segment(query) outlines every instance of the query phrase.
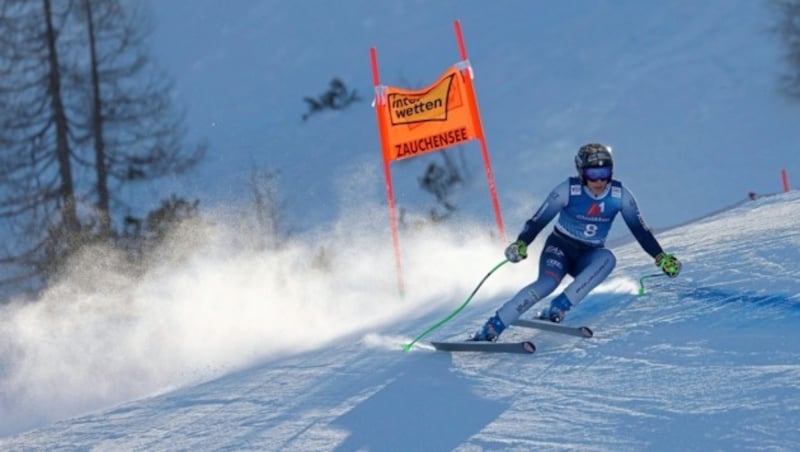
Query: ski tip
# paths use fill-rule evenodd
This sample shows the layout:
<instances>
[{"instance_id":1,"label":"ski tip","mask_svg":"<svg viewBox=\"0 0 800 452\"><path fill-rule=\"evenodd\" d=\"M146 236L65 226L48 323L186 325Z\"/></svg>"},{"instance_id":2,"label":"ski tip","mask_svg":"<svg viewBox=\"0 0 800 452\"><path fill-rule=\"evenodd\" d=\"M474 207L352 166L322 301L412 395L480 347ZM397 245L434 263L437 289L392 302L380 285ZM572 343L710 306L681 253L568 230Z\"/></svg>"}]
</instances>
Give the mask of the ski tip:
<instances>
[{"instance_id":1,"label":"ski tip","mask_svg":"<svg viewBox=\"0 0 800 452\"><path fill-rule=\"evenodd\" d=\"M534 343L529 341L525 341L522 345L523 345L523 349L529 353L533 354L536 350Z\"/></svg>"},{"instance_id":2,"label":"ski tip","mask_svg":"<svg viewBox=\"0 0 800 452\"><path fill-rule=\"evenodd\" d=\"M581 328L580 326L580 331L583 337L585 338L589 338L593 337L593 332L589 327L583 326Z\"/></svg>"}]
</instances>

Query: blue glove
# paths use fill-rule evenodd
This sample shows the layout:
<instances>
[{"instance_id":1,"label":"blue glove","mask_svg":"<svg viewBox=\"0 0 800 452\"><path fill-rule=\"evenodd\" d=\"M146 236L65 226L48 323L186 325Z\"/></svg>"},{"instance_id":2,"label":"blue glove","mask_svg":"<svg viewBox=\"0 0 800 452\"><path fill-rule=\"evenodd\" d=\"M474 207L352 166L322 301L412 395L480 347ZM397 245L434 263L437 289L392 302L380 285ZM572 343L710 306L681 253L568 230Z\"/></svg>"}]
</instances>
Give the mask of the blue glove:
<instances>
[{"instance_id":1,"label":"blue glove","mask_svg":"<svg viewBox=\"0 0 800 452\"><path fill-rule=\"evenodd\" d=\"M517 240L508 246L505 251L505 256L510 262L515 263L519 262L527 257L527 246L523 240Z\"/></svg>"},{"instance_id":2,"label":"blue glove","mask_svg":"<svg viewBox=\"0 0 800 452\"><path fill-rule=\"evenodd\" d=\"M656 264L665 274L671 278L677 277L681 270L682 266L681 262L673 255L662 252L656 256Z\"/></svg>"}]
</instances>

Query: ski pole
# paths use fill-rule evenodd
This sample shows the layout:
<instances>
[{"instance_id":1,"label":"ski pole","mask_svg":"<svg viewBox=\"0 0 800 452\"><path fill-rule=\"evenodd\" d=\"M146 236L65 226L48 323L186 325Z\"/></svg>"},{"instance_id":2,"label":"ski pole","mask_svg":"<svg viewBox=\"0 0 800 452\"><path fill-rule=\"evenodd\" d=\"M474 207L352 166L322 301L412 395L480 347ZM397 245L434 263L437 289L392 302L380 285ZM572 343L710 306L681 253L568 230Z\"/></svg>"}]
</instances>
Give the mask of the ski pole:
<instances>
[{"instance_id":1,"label":"ski pole","mask_svg":"<svg viewBox=\"0 0 800 452\"><path fill-rule=\"evenodd\" d=\"M646 274L641 276L639 280L640 284L638 295L641 296L645 294L645 288L644 281L649 278L666 276L666 274L664 273L653 273L649 274Z\"/></svg>"},{"instance_id":2,"label":"ski pole","mask_svg":"<svg viewBox=\"0 0 800 452\"><path fill-rule=\"evenodd\" d=\"M414 344L426 336L430 333L443 325L454 317L467 306L482 285L491 274L493 274L496 270L509 261L505 259L488 272L469 296L464 303L446 317L433 325L420 334L409 343L404 345L402 348L404 352L408 352Z\"/></svg>"}]
</instances>

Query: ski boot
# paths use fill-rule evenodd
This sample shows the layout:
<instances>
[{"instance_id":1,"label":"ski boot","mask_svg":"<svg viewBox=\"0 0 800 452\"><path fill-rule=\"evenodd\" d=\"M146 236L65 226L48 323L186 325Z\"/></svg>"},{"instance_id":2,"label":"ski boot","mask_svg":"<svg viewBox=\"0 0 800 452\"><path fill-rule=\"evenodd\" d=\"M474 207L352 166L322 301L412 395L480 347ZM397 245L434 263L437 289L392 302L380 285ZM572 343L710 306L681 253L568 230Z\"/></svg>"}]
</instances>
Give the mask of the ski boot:
<instances>
[{"instance_id":1,"label":"ski boot","mask_svg":"<svg viewBox=\"0 0 800 452\"><path fill-rule=\"evenodd\" d=\"M488 319L487 321L481 329L473 334L468 340L471 341L486 341L495 342L506 327L497 314Z\"/></svg>"},{"instance_id":2,"label":"ski boot","mask_svg":"<svg viewBox=\"0 0 800 452\"><path fill-rule=\"evenodd\" d=\"M538 318L541 320L548 320L555 323L559 323L566 317L566 312L573 306L563 293L551 301L550 306L542 310L539 314Z\"/></svg>"}]
</instances>

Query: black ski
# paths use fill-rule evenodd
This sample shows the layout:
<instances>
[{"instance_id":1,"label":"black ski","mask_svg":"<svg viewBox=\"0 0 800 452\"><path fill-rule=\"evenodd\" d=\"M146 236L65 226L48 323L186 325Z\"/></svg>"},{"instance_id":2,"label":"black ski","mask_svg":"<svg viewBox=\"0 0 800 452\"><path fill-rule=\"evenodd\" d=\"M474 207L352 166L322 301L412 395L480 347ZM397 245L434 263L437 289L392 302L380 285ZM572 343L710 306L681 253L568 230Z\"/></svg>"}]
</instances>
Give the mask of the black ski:
<instances>
[{"instance_id":1,"label":"black ski","mask_svg":"<svg viewBox=\"0 0 800 452\"><path fill-rule=\"evenodd\" d=\"M593 332L589 327L583 326L572 326L555 323L549 321L517 319L512 325L521 327L532 328L563 334L586 338L590 338L593 336Z\"/></svg>"},{"instance_id":2,"label":"black ski","mask_svg":"<svg viewBox=\"0 0 800 452\"><path fill-rule=\"evenodd\" d=\"M452 352L481 352L504 353L509 353L530 354L534 353L536 349L534 344L530 341L506 343L479 341L457 341L455 342L431 342L431 345L438 350Z\"/></svg>"}]
</instances>

